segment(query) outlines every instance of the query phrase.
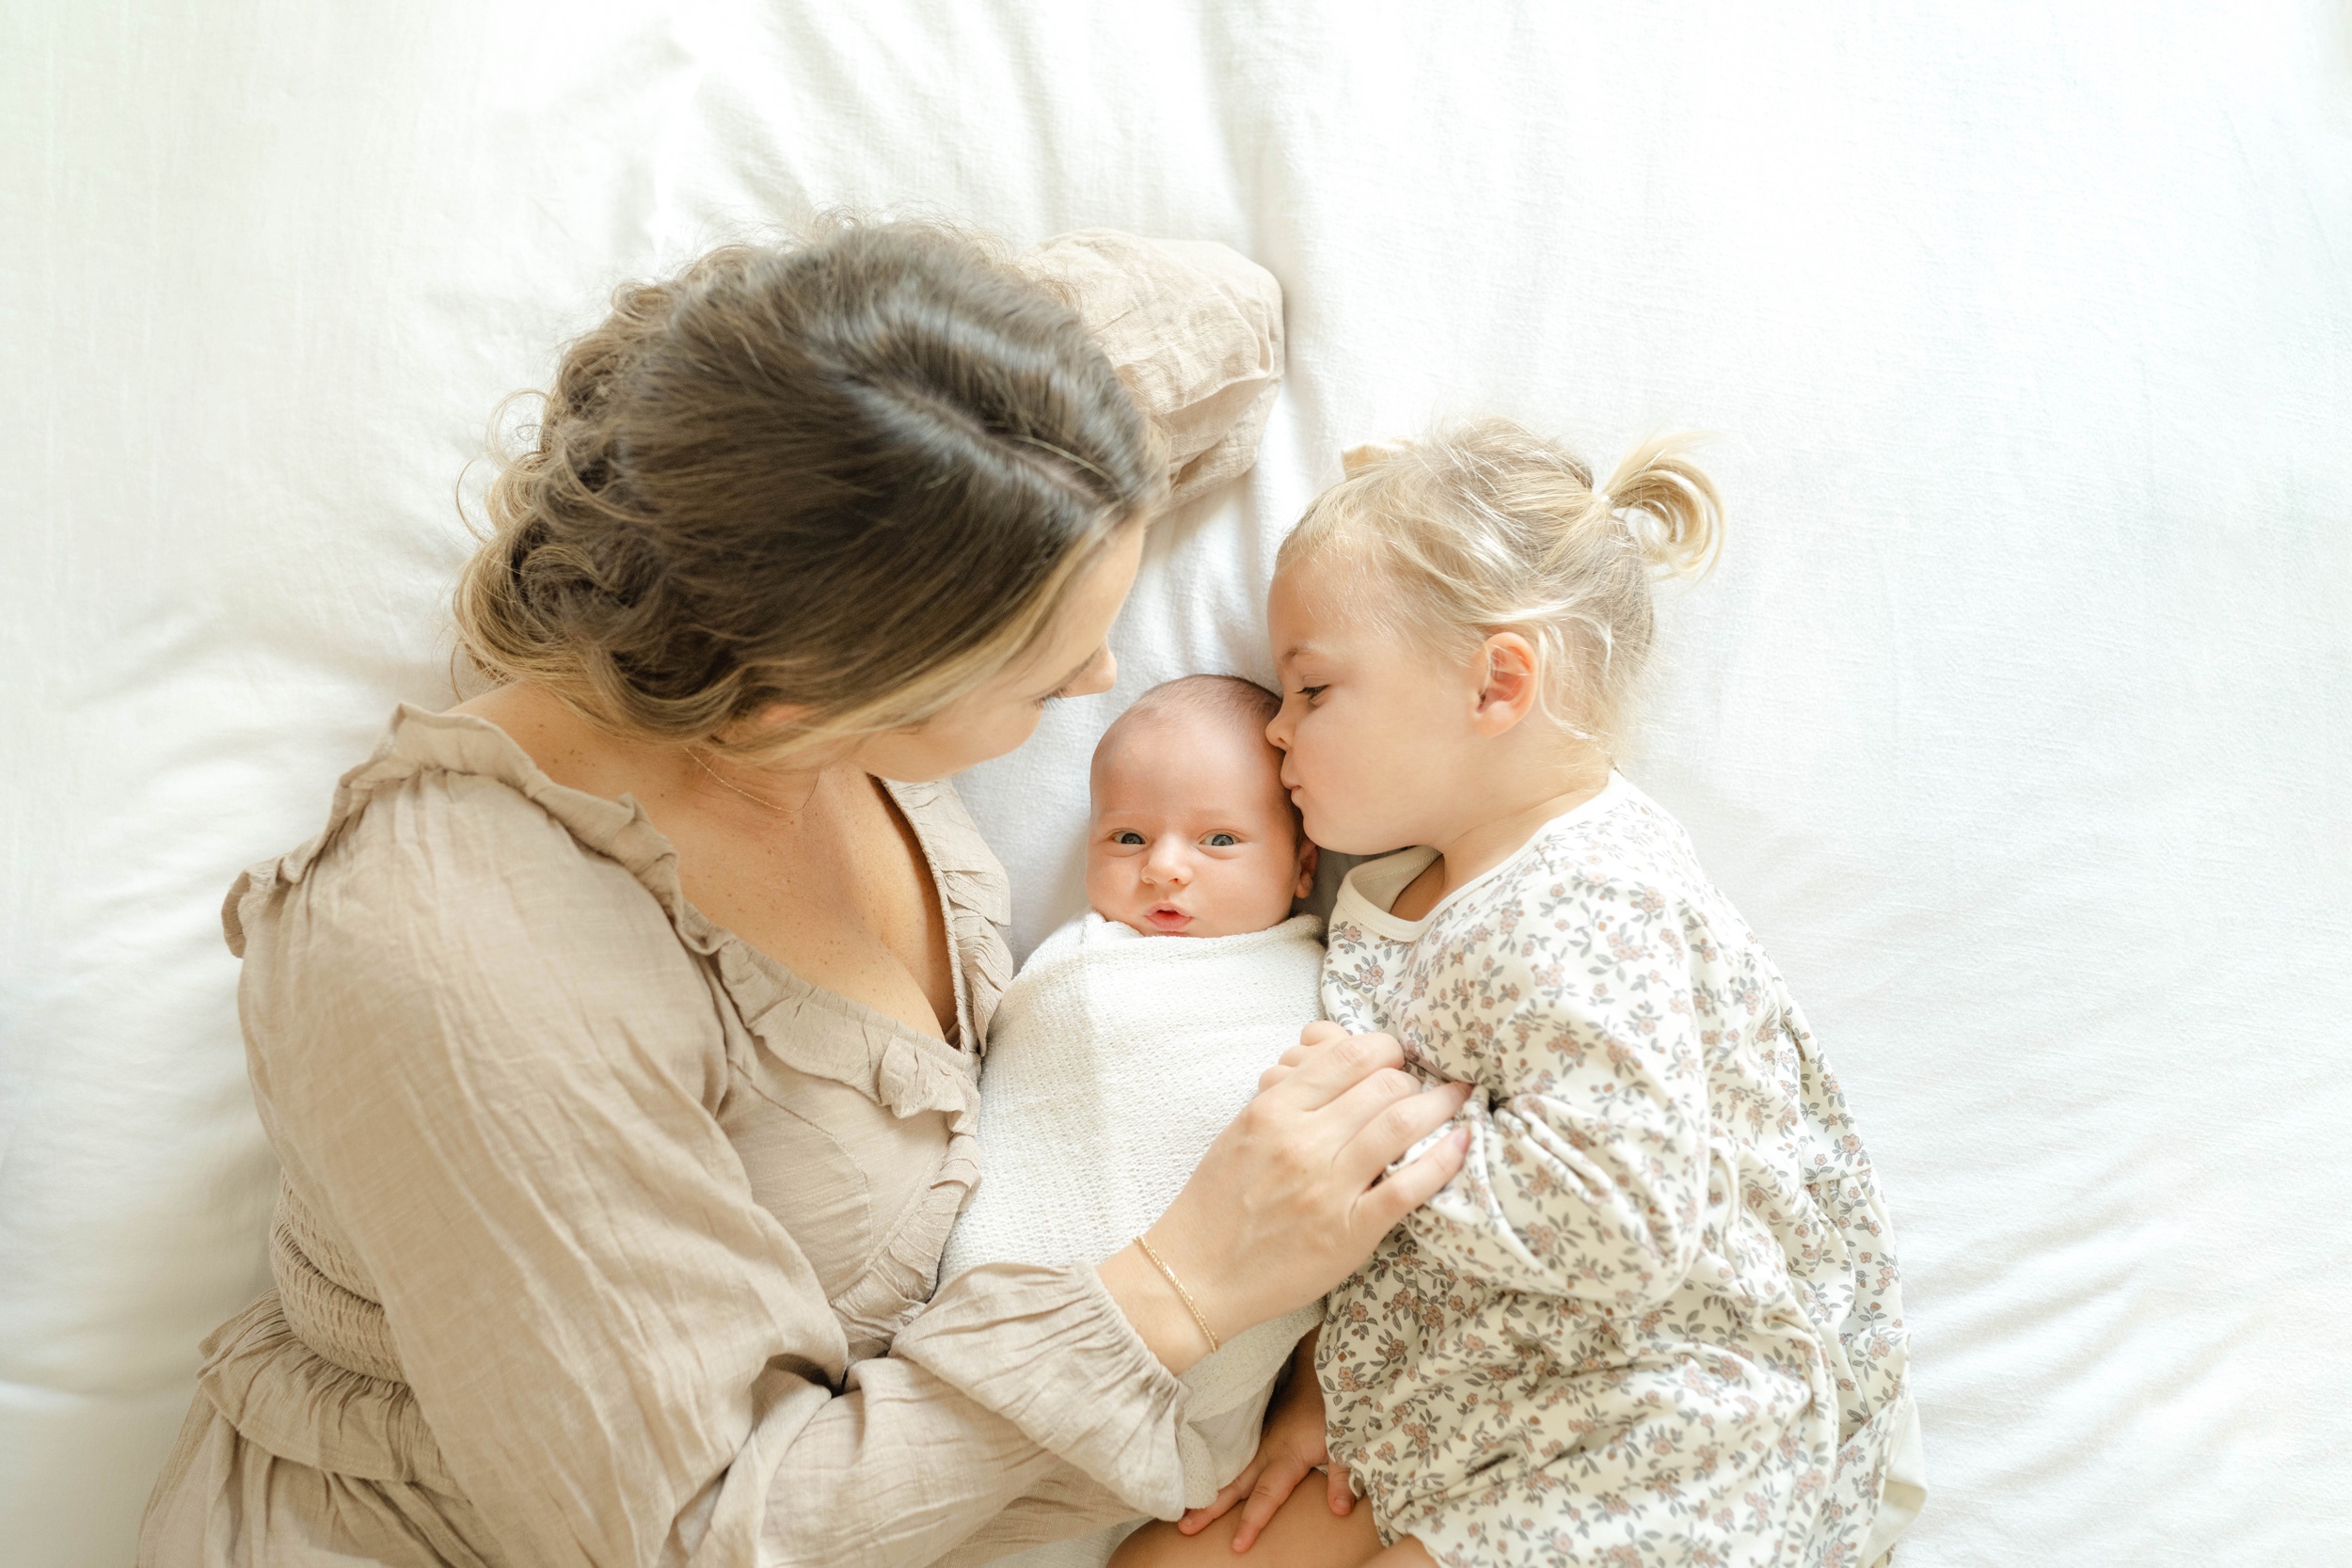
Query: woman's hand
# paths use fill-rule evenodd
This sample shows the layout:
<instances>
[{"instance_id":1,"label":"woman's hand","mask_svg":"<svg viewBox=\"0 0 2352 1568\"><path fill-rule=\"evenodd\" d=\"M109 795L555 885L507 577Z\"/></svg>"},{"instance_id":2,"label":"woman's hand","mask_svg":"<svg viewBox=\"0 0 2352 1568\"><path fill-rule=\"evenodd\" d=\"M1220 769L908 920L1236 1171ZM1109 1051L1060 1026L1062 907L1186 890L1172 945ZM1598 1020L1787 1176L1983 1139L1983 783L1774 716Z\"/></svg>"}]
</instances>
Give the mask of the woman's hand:
<instances>
[{"instance_id":1,"label":"woman's hand","mask_svg":"<svg viewBox=\"0 0 2352 1568\"><path fill-rule=\"evenodd\" d=\"M1327 1503L1332 1514L1344 1516L1353 1511L1355 1497L1347 1468L1328 1462L1324 1403L1313 1363L1319 1330L1309 1332L1294 1354L1288 1381L1266 1416L1258 1450L1249 1465L1206 1506L1187 1511L1176 1527L1185 1536L1195 1535L1248 1497L1232 1545L1235 1552L1247 1552L1295 1487L1317 1466L1326 1466Z\"/></svg>"},{"instance_id":2,"label":"woman's hand","mask_svg":"<svg viewBox=\"0 0 2352 1568\"><path fill-rule=\"evenodd\" d=\"M1134 1244L1104 1261L1097 1271L1115 1300L1164 1365L1180 1373L1210 1349L1195 1309L1220 1341L1323 1295L1361 1264L1395 1223L1451 1180L1466 1157L1467 1131L1442 1140L1408 1165L1383 1179L1388 1165L1455 1114L1470 1092L1465 1085L1428 1088L1401 1069L1403 1051L1392 1037L1380 1034L1349 1037L1328 1024L1313 1027L1262 1080L1261 1092L1217 1137L1176 1199L1146 1234L1183 1292Z\"/></svg>"}]
</instances>

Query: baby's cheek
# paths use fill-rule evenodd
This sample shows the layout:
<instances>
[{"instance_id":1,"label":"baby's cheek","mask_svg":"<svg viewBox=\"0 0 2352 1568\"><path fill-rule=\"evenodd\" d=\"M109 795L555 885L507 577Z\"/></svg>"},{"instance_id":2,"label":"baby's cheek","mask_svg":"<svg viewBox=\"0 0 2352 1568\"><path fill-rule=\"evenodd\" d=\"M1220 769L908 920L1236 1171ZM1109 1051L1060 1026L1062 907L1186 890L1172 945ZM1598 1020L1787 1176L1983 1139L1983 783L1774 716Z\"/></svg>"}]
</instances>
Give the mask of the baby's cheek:
<instances>
[{"instance_id":1,"label":"baby's cheek","mask_svg":"<svg viewBox=\"0 0 2352 1568\"><path fill-rule=\"evenodd\" d=\"M1119 896L1118 861L1100 850L1090 850L1088 856L1085 883L1089 905L1100 911L1114 906Z\"/></svg>"}]
</instances>

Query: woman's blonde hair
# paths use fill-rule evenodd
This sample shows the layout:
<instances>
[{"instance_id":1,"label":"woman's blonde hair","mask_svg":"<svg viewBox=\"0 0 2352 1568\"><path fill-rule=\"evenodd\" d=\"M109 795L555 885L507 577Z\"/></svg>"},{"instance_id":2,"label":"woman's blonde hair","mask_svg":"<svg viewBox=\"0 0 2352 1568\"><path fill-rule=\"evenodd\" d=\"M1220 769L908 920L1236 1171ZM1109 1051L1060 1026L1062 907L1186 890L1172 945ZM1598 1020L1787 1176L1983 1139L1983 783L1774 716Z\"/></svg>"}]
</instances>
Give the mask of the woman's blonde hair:
<instances>
[{"instance_id":1,"label":"woman's blonde hair","mask_svg":"<svg viewBox=\"0 0 2352 1568\"><path fill-rule=\"evenodd\" d=\"M591 724L638 739L693 742L766 762L922 721L1032 646L1073 581L1122 526L1158 505L1167 486L1160 439L1068 304L971 237L926 225L842 225L802 247L731 246L709 253L669 280L621 288L604 323L567 347L529 448L508 457L488 488L489 534L463 574L453 606L463 651L491 677L539 683ZM803 714L784 729L725 734L776 704Z\"/></svg>"},{"instance_id":2,"label":"woman's blonde hair","mask_svg":"<svg viewBox=\"0 0 2352 1568\"><path fill-rule=\"evenodd\" d=\"M1687 455L1691 436L1657 436L1636 445L1602 483L1576 455L1508 420L1490 420L1439 430L1419 440L1350 451L1345 479L1317 498L1279 549L1278 571L1311 558L1338 557L1356 573L1350 610L1434 645L1466 652L1495 631L1517 630L1539 651L1543 711L1578 739L1613 752L1654 636L1653 580L1661 575L1703 575L1720 552L1724 507L1715 484Z\"/></svg>"}]
</instances>

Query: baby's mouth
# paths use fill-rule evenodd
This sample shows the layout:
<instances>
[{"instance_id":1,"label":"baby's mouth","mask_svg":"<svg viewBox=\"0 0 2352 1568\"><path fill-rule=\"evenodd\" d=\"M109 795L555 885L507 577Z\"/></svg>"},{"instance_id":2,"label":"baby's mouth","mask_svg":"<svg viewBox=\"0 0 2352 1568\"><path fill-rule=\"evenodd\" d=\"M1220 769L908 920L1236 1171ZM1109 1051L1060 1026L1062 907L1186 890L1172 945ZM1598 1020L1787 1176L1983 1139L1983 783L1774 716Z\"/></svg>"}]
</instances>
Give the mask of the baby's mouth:
<instances>
[{"instance_id":1,"label":"baby's mouth","mask_svg":"<svg viewBox=\"0 0 2352 1568\"><path fill-rule=\"evenodd\" d=\"M1173 932L1191 923L1193 916L1170 904L1160 904L1151 908L1145 914L1146 921L1160 931Z\"/></svg>"}]
</instances>

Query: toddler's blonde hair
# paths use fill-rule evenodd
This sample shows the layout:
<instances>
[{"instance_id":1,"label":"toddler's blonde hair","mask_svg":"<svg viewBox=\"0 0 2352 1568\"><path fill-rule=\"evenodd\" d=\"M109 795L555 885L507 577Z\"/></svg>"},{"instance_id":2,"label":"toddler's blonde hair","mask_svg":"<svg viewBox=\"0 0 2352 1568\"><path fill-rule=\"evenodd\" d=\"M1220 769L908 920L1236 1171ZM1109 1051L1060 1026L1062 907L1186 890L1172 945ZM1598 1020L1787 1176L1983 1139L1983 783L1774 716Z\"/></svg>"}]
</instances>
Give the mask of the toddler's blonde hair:
<instances>
[{"instance_id":1,"label":"toddler's blonde hair","mask_svg":"<svg viewBox=\"0 0 2352 1568\"><path fill-rule=\"evenodd\" d=\"M1350 451L1344 480L1317 498L1279 548L1277 570L1327 555L1358 570L1352 610L1438 647L1467 651L1496 631L1517 630L1539 651L1543 712L1575 738L1613 752L1654 635L1653 582L1659 576L1703 575L1721 551L1724 508L1716 484L1686 455L1693 437L1661 435L1637 444L1601 483L1575 454L1509 420L1489 420L1438 430L1418 440Z\"/></svg>"}]
</instances>

